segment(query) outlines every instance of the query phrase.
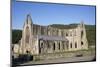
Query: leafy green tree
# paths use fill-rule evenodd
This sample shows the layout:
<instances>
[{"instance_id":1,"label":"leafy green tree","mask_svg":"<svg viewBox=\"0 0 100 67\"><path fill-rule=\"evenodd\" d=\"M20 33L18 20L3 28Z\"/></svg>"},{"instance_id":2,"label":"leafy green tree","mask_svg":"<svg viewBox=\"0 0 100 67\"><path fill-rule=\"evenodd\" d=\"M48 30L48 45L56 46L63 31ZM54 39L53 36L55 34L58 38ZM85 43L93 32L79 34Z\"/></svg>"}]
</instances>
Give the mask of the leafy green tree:
<instances>
[{"instance_id":1,"label":"leafy green tree","mask_svg":"<svg viewBox=\"0 0 100 67\"><path fill-rule=\"evenodd\" d=\"M16 29L12 30L12 42L13 44L18 43L22 36L22 30L14 30Z\"/></svg>"}]
</instances>

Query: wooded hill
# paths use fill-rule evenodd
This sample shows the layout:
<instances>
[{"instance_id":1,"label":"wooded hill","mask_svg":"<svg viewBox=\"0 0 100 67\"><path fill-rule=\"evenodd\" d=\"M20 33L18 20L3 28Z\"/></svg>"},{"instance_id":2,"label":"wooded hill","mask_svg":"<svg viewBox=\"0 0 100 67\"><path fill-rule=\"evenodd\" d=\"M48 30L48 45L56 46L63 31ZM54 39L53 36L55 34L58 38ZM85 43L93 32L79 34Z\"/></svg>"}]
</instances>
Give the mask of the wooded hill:
<instances>
[{"instance_id":1,"label":"wooded hill","mask_svg":"<svg viewBox=\"0 0 100 67\"><path fill-rule=\"evenodd\" d=\"M89 45L95 45L96 43L96 26L94 25L85 25L86 29L86 32ZM12 42L13 44L18 43L19 39L20 40L22 36L22 30L18 30L14 29L12 31ZM60 24L53 24L48 26L55 27L61 29L69 29L73 28L77 26L77 24L64 25Z\"/></svg>"}]
</instances>

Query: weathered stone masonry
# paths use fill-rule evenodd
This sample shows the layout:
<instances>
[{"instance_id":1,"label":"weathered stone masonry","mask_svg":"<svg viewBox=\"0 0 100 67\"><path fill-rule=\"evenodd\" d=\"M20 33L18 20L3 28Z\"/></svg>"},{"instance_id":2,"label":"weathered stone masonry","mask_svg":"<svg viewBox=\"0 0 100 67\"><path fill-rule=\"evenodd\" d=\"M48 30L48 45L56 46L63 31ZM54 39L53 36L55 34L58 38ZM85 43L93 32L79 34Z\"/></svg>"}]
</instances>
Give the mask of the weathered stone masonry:
<instances>
[{"instance_id":1,"label":"weathered stone masonry","mask_svg":"<svg viewBox=\"0 0 100 67\"><path fill-rule=\"evenodd\" d=\"M83 23L80 23L76 28L70 29L62 29L54 28L50 26L42 26L34 24L31 23L33 23L30 15L27 15L27 17L25 23L23 27L22 36L21 40L20 40L17 49L15 45L14 50L15 53L24 54L31 53L29 54L36 55L40 54L53 53L57 52L72 51L86 49L88 49L88 44L86 36L86 32L85 27Z\"/></svg>"}]
</instances>

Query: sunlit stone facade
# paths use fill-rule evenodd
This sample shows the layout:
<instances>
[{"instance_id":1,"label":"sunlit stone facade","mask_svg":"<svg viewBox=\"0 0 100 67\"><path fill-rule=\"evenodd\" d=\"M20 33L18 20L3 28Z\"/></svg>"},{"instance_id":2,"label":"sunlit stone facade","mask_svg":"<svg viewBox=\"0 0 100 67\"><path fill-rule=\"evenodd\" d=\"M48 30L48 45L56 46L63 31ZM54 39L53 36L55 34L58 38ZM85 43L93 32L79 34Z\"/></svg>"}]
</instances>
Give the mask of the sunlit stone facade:
<instances>
[{"instance_id":1,"label":"sunlit stone facade","mask_svg":"<svg viewBox=\"0 0 100 67\"><path fill-rule=\"evenodd\" d=\"M30 15L27 15L27 17L23 27L22 33L22 37L19 43L19 47L18 49L17 47L18 51L14 51L14 52L18 52L20 54L25 54L29 53L33 55L43 54L48 53L63 52L70 51L80 50L84 49L88 49L88 44L86 36L86 32L85 27L83 23L81 23L76 27L72 29L62 29L54 28L50 26L44 26L33 24L32 20Z\"/></svg>"}]
</instances>

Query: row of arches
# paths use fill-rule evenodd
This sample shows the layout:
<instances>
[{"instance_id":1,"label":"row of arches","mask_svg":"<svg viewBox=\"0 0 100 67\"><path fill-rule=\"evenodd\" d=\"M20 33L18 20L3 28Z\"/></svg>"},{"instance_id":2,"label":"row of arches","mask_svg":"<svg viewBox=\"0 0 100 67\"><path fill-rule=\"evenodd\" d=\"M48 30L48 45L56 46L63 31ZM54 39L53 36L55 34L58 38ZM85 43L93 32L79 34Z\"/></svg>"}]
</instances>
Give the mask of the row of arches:
<instances>
[{"instance_id":1,"label":"row of arches","mask_svg":"<svg viewBox=\"0 0 100 67\"><path fill-rule=\"evenodd\" d=\"M48 41L50 40L43 41L45 40L40 40L39 43L39 53L48 53L48 52L52 53L56 51L68 50L68 48L69 42L67 41L50 41L52 40Z\"/></svg>"},{"instance_id":2,"label":"row of arches","mask_svg":"<svg viewBox=\"0 0 100 67\"><path fill-rule=\"evenodd\" d=\"M70 48L73 48L74 45L74 48L78 48L78 45L76 41L73 46L72 42L71 41L70 46Z\"/></svg>"},{"instance_id":3,"label":"row of arches","mask_svg":"<svg viewBox=\"0 0 100 67\"><path fill-rule=\"evenodd\" d=\"M74 48L72 47L75 46L73 47L78 48L78 46L77 42L74 43L74 46L72 43L71 41L70 46L70 48ZM85 45L84 44L83 40L82 42L81 40L81 46Z\"/></svg>"}]
</instances>

